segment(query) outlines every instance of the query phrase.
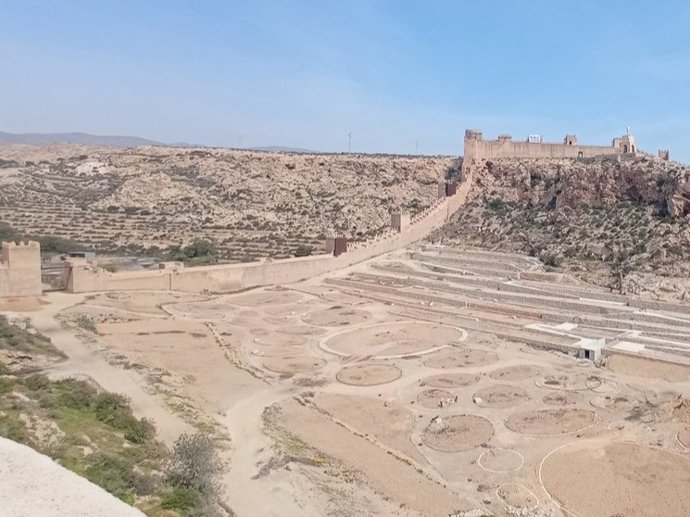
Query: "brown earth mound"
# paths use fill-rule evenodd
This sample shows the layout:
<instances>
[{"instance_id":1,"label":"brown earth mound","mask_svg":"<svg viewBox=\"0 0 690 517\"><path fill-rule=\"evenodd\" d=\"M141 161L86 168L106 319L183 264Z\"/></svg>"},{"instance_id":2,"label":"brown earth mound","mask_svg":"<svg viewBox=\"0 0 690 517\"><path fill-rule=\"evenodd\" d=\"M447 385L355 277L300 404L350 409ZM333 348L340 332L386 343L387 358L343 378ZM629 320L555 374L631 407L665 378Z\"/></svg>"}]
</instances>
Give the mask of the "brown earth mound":
<instances>
[{"instance_id":1,"label":"brown earth mound","mask_svg":"<svg viewBox=\"0 0 690 517\"><path fill-rule=\"evenodd\" d=\"M539 367L532 365L517 365L496 369L489 373L489 375L492 379L504 381L521 381L538 375L542 372Z\"/></svg>"},{"instance_id":2,"label":"brown earth mound","mask_svg":"<svg viewBox=\"0 0 690 517\"><path fill-rule=\"evenodd\" d=\"M476 349L463 348L461 349L452 349L433 354L424 363L425 366L433 368L445 369L462 367L481 366L490 364L499 360L498 355L494 353Z\"/></svg>"},{"instance_id":3,"label":"brown earth mound","mask_svg":"<svg viewBox=\"0 0 690 517\"><path fill-rule=\"evenodd\" d=\"M369 386L389 383L401 377L402 372L397 366L386 364L370 364L359 364L345 367L336 374L336 378L340 383L359 386Z\"/></svg>"},{"instance_id":4,"label":"brown earth mound","mask_svg":"<svg viewBox=\"0 0 690 517\"><path fill-rule=\"evenodd\" d=\"M555 391L547 394L543 397L543 402L548 405L559 406L567 406L574 405L582 401L584 398L582 394L574 391Z\"/></svg>"},{"instance_id":5,"label":"brown earth mound","mask_svg":"<svg viewBox=\"0 0 690 517\"><path fill-rule=\"evenodd\" d=\"M481 417L472 415L454 415L446 417L437 417L432 420L422 434L422 442L427 446L438 451L449 452L456 452L471 449L489 441L494 433L494 427L489 421Z\"/></svg>"},{"instance_id":6,"label":"brown earth mound","mask_svg":"<svg viewBox=\"0 0 690 517\"><path fill-rule=\"evenodd\" d=\"M578 409L549 409L545 410L535 410L514 414L507 418L505 422L506 427L513 431L524 434L541 435L559 435L579 431L589 426L595 422L596 415L593 411Z\"/></svg>"},{"instance_id":7,"label":"brown earth mound","mask_svg":"<svg viewBox=\"0 0 690 517\"><path fill-rule=\"evenodd\" d=\"M598 396L591 399L590 404L596 408L605 409L615 412L629 412L639 407L642 403L641 401L621 395L613 396L605 395L607 396Z\"/></svg>"},{"instance_id":8,"label":"brown earth mound","mask_svg":"<svg viewBox=\"0 0 690 517\"><path fill-rule=\"evenodd\" d=\"M525 401L529 400L529 396L526 390L519 387L508 385L497 385L484 388L476 392L473 396L473 400L475 404L481 407L504 408L516 406Z\"/></svg>"},{"instance_id":9,"label":"brown earth mound","mask_svg":"<svg viewBox=\"0 0 690 517\"><path fill-rule=\"evenodd\" d=\"M614 516L637 517L657 516L672 517L687 517L690 513L690 459L660 449L650 448L632 443L609 443L598 441L575 442L545 457L542 466L542 477L545 489L572 514L590 517L607 517Z\"/></svg>"},{"instance_id":10,"label":"brown earth mound","mask_svg":"<svg viewBox=\"0 0 690 517\"><path fill-rule=\"evenodd\" d=\"M463 386L467 386L475 383L479 381L480 375L459 373L453 374L441 374L425 378L420 382L420 386L427 386L439 388L455 388Z\"/></svg>"},{"instance_id":11,"label":"brown earth mound","mask_svg":"<svg viewBox=\"0 0 690 517\"><path fill-rule=\"evenodd\" d=\"M265 357L263 360L263 367L272 372L287 374L304 373L313 371L321 368L327 363L322 359L311 356L297 356L281 355L283 356Z\"/></svg>"},{"instance_id":12,"label":"brown earth mound","mask_svg":"<svg viewBox=\"0 0 690 517\"><path fill-rule=\"evenodd\" d=\"M417 400L418 403L427 408L438 408L447 401L454 401L455 397L451 392L441 389L429 389L423 391L418 395Z\"/></svg>"},{"instance_id":13,"label":"brown earth mound","mask_svg":"<svg viewBox=\"0 0 690 517\"><path fill-rule=\"evenodd\" d=\"M398 322L382 323L356 328L339 333L327 339L325 345L330 349L345 355L384 357L408 355L438 349L456 344L464 337L464 331L451 326L417 321L404 321Z\"/></svg>"}]
</instances>

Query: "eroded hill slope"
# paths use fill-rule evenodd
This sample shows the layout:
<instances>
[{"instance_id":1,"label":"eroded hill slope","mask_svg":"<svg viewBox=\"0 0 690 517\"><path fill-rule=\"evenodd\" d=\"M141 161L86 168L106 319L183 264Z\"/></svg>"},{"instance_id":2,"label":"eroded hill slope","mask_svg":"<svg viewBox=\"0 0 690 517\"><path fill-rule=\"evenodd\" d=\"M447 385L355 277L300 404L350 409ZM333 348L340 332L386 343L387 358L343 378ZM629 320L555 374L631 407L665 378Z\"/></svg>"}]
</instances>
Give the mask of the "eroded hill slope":
<instances>
[{"instance_id":1,"label":"eroded hill slope","mask_svg":"<svg viewBox=\"0 0 690 517\"><path fill-rule=\"evenodd\" d=\"M24 233L61 236L94 245L100 250L128 246L164 248L198 238L213 239L226 259L244 259L265 256L279 257L290 256L300 246L320 247L325 236L336 233L359 239L374 235L388 225L390 210L401 208L415 213L431 205L438 195L438 183L458 162L451 157L419 157L352 155L318 155L258 152L221 149L189 149L154 147L120 150L79 146L0 146L0 219Z\"/></svg>"},{"instance_id":2,"label":"eroded hill slope","mask_svg":"<svg viewBox=\"0 0 690 517\"><path fill-rule=\"evenodd\" d=\"M473 184L468 201L444 228L431 238L489 249L524 252L539 257L547 265L564 269L616 290L635 292L657 298L684 298L690 294L690 203L690 167L646 157L638 157L630 160L600 159L583 160L509 159L489 161L473 172Z\"/></svg>"}]
</instances>

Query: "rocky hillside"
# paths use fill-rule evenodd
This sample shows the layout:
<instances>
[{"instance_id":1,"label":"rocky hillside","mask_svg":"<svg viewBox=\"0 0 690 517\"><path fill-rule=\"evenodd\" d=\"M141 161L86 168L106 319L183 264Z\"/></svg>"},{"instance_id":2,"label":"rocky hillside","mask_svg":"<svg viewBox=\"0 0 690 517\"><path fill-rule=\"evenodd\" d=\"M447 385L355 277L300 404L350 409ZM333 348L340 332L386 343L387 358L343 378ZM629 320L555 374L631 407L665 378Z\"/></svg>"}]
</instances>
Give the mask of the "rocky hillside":
<instances>
[{"instance_id":1,"label":"rocky hillside","mask_svg":"<svg viewBox=\"0 0 690 517\"><path fill-rule=\"evenodd\" d=\"M583 160L499 160L488 162L473 172L473 186L468 203L432 239L458 242L488 249L524 252L538 257L549 266L563 269L616 290L639 293L654 298L680 299L690 296L690 187L690 168L676 163L639 157L628 160L599 159Z\"/></svg>"},{"instance_id":2,"label":"rocky hillside","mask_svg":"<svg viewBox=\"0 0 690 517\"><path fill-rule=\"evenodd\" d=\"M401 208L415 213L429 206L437 197L439 180L458 165L455 159L448 157L423 157L270 153L221 149L191 149L152 147L123 150L66 145L41 147L23 146L0 146L0 220L23 233L66 237L107 251L127 246L131 250L151 247L164 248L198 238L214 240L225 259L244 260L263 256L282 257L292 255L297 248L318 250L325 236L337 233L362 240L379 232L388 224L390 210Z\"/></svg>"},{"instance_id":3,"label":"rocky hillside","mask_svg":"<svg viewBox=\"0 0 690 517\"><path fill-rule=\"evenodd\" d=\"M597 158L583 160L565 159L504 159L484 162L474 173L473 199L484 200L499 199L506 202L517 202L536 207L541 206L557 210L586 206L610 206L616 203L629 201L657 207L660 214L675 217L684 216L690 212L690 168L674 162L668 162L649 157L637 157L629 159Z\"/></svg>"}]
</instances>

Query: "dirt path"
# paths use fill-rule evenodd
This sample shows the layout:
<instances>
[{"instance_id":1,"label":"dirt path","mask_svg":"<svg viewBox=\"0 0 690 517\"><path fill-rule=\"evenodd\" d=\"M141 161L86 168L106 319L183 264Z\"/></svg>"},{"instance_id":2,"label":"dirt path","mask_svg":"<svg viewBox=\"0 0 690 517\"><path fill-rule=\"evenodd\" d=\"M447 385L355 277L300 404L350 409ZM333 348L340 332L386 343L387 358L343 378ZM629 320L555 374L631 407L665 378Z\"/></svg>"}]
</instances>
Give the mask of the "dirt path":
<instances>
[{"instance_id":1,"label":"dirt path","mask_svg":"<svg viewBox=\"0 0 690 517\"><path fill-rule=\"evenodd\" d=\"M61 310L82 301L83 297L58 293L52 293L46 297L50 303L38 311L29 313L33 325L37 330L51 339L54 345L68 356L67 360L57 364L47 372L52 377L87 376L105 390L121 394L130 398L133 412L136 416L150 418L157 429L159 438L170 445L181 433L193 431L191 427L166 407L164 402L144 389L145 382L137 372L127 370L111 365L103 356L92 350L69 330L63 328L55 317Z\"/></svg>"},{"instance_id":2,"label":"dirt path","mask_svg":"<svg viewBox=\"0 0 690 517\"><path fill-rule=\"evenodd\" d=\"M230 505L239 517L265 516L288 517L312 516L317 517L321 514L314 508L303 508L297 504L288 484L276 483L275 479L267 478L252 479L260 469L260 464L267 463L272 457L272 440L262 432L262 415L265 408L283 399L291 393L288 389L278 390L274 387L269 387L239 402L226 413L225 423L233 441L229 472L224 476L224 481L229 491L228 497Z\"/></svg>"}]
</instances>

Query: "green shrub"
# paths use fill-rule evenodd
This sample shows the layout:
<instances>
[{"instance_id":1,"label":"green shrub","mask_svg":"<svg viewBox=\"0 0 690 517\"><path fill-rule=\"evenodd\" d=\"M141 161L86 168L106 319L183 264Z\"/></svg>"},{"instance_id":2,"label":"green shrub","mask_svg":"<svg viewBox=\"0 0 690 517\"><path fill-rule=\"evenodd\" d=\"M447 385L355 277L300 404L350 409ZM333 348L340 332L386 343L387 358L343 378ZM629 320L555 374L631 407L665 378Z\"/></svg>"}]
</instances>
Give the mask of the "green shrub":
<instances>
[{"instance_id":1,"label":"green shrub","mask_svg":"<svg viewBox=\"0 0 690 517\"><path fill-rule=\"evenodd\" d=\"M127 426L125 429L124 438L132 442L140 444L151 440L155 435L155 429L152 423L145 419L137 419L133 417L127 422Z\"/></svg>"},{"instance_id":2,"label":"green shrub","mask_svg":"<svg viewBox=\"0 0 690 517\"><path fill-rule=\"evenodd\" d=\"M10 373L10 369L9 368L5 363L1 362L0 363L0 375L6 375Z\"/></svg>"},{"instance_id":3,"label":"green shrub","mask_svg":"<svg viewBox=\"0 0 690 517\"><path fill-rule=\"evenodd\" d=\"M110 393L101 393L96 398L93 404L94 411L97 419L102 422L107 424L114 428L124 431L124 437L128 440L134 443L143 443L153 438L155 431L153 425L148 421L144 419L137 419L132 413L128 400L124 397L118 394Z\"/></svg>"},{"instance_id":4,"label":"green shrub","mask_svg":"<svg viewBox=\"0 0 690 517\"><path fill-rule=\"evenodd\" d=\"M295 251L294 253L295 257L299 257L308 256L312 255L313 249L311 246L304 245L299 245Z\"/></svg>"},{"instance_id":5,"label":"green shrub","mask_svg":"<svg viewBox=\"0 0 690 517\"><path fill-rule=\"evenodd\" d=\"M57 398L59 405L73 409L89 409L95 402L97 395L96 389L84 381L72 379L64 379L66 380L57 381L56 385L60 390Z\"/></svg>"},{"instance_id":6,"label":"green shrub","mask_svg":"<svg viewBox=\"0 0 690 517\"><path fill-rule=\"evenodd\" d=\"M77 317L76 322L77 326L81 328L90 332L96 333L97 331L95 324L92 319L88 316L84 314L81 314Z\"/></svg>"},{"instance_id":7,"label":"green shrub","mask_svg":"<svg viewBox=\"0 0 690 517\"><path fill-rule=\"evenodd\" d=\"M184 515L191 513L194 510L198 510L201 506L201 494L196 490L192 488L180 487L176 487L164 496L161 502L161 508L168 510L176 510L180 512Z\"/></svg>"},{"instance_id":8,"label":"green shrub","mask_svg":"<svg viewBox=\"0 0 690 517\"><path fill-rule=\"evenodd\" d=\"M561 265L562 261L562 257L552 253L544 252L539 255L539 260L545 265L553 267L557 267Z\"/></svg>"},{"instance_id":9,"label":"green shrub","mask_svg":"<svg viewBox=\"0 0 690 517\"><path fill-rule=\"evenodd\" d=\"M173 447L172 456L166 468L166 479L172 486L195 489L205 496L215 494L219 487L215 478L222 466L212 438L206 433L197 433L192 435L183 434L178 438Z\"/></svg>"},{"instance_id":10,"label":"green shrub","mask_svg":"<svg viewBox=\"0 0 690 517\"><path fill-rule=\"evenodd\" d=\"M30 390L36 392L42 391L47 389L49 385L50 380L49 382L48 378L42 375L32 375L23 380L24 385Z\"/></svg>"},{"instance_id":11,"label":"green shrub","mask_svg":"<svg viewBox=\"0 0 690 517\"><path fill-rule=\"evenodd\" d=\"M86 478L117 497L122 497L127 495L131 490L131 483L132 477L131 472L133 465L123 458L103 453L96 453L89 457L89 464L86 469L85 474Z\"/></svg>"},{"instance_id":12,"label":"green shrub","mask_svg":"<svg viewBox=\"0 0 690 517\"><path fill-rule=\"evenodd\" d=\"M0 414L0 436L7 438L14 441L28 445L31 445L31 439L24 423L20 420L8 414Z\"/></svg>"},{"instance_id":13,"label":"green shrub","mask_svg":"<svg viewBox=\"0 0 690 517\"><path fill-rule=\"evenodd\" d=\"M217 261L217 251L215 245L210 241L202 239L196 239L186 246L175 246L170 248L168 254L170 259L179 261L199 263L212 263Z\"/></svg>"}]
</instances>

